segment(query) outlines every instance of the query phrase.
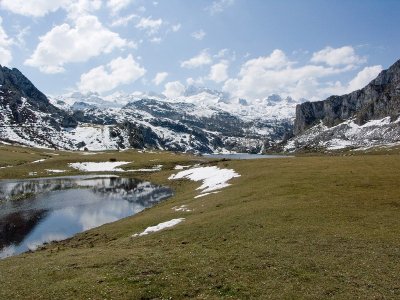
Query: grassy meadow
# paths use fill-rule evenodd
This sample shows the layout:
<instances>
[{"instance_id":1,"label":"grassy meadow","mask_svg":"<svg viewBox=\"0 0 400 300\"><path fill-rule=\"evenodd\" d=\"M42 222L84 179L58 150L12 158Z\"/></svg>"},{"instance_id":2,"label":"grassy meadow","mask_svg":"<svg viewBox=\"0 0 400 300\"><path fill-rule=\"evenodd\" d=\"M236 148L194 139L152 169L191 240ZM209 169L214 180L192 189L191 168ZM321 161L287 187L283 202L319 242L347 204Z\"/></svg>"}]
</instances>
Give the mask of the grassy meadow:
<instances>
[{"instance_id":1,"label":"grassy meadow","mask_svg":"<svg viewBox=\"0 0 400 300\"><path fill-rule=\"evenodd\" d=\"M398 151L376 152L372 155L343 153L335 156L303 156L288 158L236 161L232 160L208 161L203 158L165 152L141 153L137 151L107 152L94 155L84 155L78 152L64 152L5 146L0 148L0 167L11 166L0 170L0 178L26 178L33 171L39 177L50 175L47 169L69 170L64 175L75 175L80 173L68 167L68 163L80 161L133 161L126 169L148 167L163 164L162 172L125 174L170 186L175 190L175 196L134 216L87 231L67 240L47 245L38 251L0 260L0 299L183 299L187 298L210 299L224 298L233 299L400 299L400 157ZM191 164L195 163L210 164L233 169L242 176L229 181L232 185L217 193L196 199L198 183L184 180L168 180L176 164ZM132 234L143 231L147 227L182 216L186 220L175 227L141 237L131 238ZM186 204L191 212L176 212L171 208ZM40 159L47 159L38 163L30 163Z\"/></svg>"}]
</instances>

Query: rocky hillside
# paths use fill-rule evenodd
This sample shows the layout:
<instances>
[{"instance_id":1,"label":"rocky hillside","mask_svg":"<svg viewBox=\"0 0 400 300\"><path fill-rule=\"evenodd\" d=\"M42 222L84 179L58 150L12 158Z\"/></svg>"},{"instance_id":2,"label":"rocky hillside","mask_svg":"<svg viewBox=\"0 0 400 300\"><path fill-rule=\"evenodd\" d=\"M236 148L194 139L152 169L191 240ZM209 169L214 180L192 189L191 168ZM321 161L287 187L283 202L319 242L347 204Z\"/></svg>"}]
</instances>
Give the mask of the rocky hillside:
<instances>
[{"instance_id":1,"label":"rocky hillside","mask_svg":"<svg viewBox=\"0 0 400 300\"><path fill-rule=\"evenodd\" d=\"M189 87L182 98L168 99L161 95L153 94L112 95L105 98L93 93L87 94L74 93L49 99L42 93L18 70L1 67L0 78L0 141L38 147L81 150L85 149L94 150L135 148L143 149L147 148L199 153L207 153L229 151L259 153L272 141L280 141L292 131L295 102L292 98L281 99L277 95L252 104L243 99L235 103L228 103L226 94L208 89Z\"/></svg>"},{"instance_id":2,"label":"rocky hillside","mask_svg":"<svg viewBox=\"0 0 400 300\"><path fill-rule=\"evenodd\" d=\"M355 118L356 124L361 125L370 120L379 119L389 116L395 119L400 115L400 59L387 70L382 71L377 77L364 88L342 96L332 96L323 101L311 102L306 102L296 107L296 118L294 128L294 134L297 135L322 121L324 125L331 127L351 118Z\"/></svg>"},{"instance_id":3,"label":"rocky hillside","mask_svg":"<svg viewBox=\"0 0 400 300\"><path fill-rule=\"evenodd\" d=\"M294 131L295 137L286 145L286 150L324 148L335 149L350 147L366 147L400 142L400 63L400 59L388 69L383 71L364 88L342 96L332 96L323 101L301 103L296 108L296 117L294 125Z\"/></svg>"}]
</instances>

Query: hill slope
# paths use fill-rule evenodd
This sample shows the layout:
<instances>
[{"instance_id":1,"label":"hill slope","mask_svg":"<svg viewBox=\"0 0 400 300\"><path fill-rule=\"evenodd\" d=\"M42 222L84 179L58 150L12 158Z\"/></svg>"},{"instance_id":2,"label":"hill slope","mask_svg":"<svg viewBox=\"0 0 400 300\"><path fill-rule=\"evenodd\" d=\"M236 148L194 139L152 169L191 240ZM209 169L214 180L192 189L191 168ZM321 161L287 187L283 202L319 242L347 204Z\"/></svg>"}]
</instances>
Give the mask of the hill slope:
<instances>
[{"instance_id":1,"label":"hill slope","mask_svg":"<svg viewBox=\"0 0 400 300\"><path fill-rule=\"evenodd\" d=\"M342 96L332 96L323 101L301 103L296 108L296 118L294 124L294 133L296 137L289 142L286 149L327 148L364 147L400 142L400 59L388 69L383 71L364 88Z\"/></svg>"}]
</instances>

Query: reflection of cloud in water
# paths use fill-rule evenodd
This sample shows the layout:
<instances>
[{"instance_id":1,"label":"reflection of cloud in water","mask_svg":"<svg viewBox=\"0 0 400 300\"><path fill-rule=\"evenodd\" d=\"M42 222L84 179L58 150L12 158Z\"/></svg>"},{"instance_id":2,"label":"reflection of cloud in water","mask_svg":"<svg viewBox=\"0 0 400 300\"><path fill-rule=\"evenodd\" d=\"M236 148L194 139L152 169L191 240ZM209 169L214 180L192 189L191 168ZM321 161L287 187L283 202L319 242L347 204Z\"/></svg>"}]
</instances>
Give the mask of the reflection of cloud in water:
<instances>
[{"instance_id":1,"label":"reflection of cloud in water","mask_svg":"<svg viewBox=\"0 0 400 300\"><path fill-rule=\"evenodd\" d=\"M50 232L50 233L43 234L40 238L32 241L26 242L26 245L28 249L33 251L37 249L40 246L46 243L53 241L60 241L65 239L69 237L65 234L59 233L54 233Z\"/></svg>"},{"instance_id":2,"label":"reflection of cloud in water","mask_svg":"<svg viewBox=\"0 0 400 300\"><path fill-rule=\"evenodd\" d=\"M62 240L80 232L133 215L172 195L172 191L166 187L154 185L149 182L144 182L133 179L112 177L105 178L81 177L61 177L54 179L45 179L20 181L4 181L0 182L0 192L7 191L9 195L38 191L34 198L15 201L0 201L0 222L8 220L10 215L32 215L39 211L44 211L36 223L32 222L29 223L29 230L21 231L20 238L16 239L12 232L5 241L0 234L0 246L2 241L5 248L0 249L0 258L35 249L46 242ZM16 225L24 228L28 226L24 222L30 218L14 217L13 221Z\"/></svg>"},{"instance_id":3,"label":"reflection of cloud in water","mask_svg":"<svg viewBox=\"0 0 400 300\"><path fill-rule=\"evenodd\" d=\"M6 258L11 256L15 254L16 252L16 247L13 245L6 247L1 250L0 253L0 259Z\"/></svg>"}]
</instances>

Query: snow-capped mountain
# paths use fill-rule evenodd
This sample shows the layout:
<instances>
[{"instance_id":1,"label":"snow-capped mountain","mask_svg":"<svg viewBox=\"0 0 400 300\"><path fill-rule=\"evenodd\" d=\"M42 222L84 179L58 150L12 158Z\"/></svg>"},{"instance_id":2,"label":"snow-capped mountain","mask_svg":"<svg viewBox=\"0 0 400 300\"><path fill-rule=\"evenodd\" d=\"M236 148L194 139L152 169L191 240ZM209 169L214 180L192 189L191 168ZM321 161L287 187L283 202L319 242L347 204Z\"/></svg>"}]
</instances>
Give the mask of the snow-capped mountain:
<instances>
[{"instance_id":1,"label":"snow-capped mountain","mask_svg":"<svg viewBox=\"0 0 400 300\"><path fill-rule=\"evenodd\" d=\"M183 96L172 99L153 93L114 94L104 97L95 93L84 94L76 92L60 96L50 96L50 100L33 86L31 82L17 70L0 67L0 95L1 125L0 140L7 142L15 142L29 146L71 149L87 149L92 150L138 148L152 148L188 152L206 153L230 151L249 152L261 152L267 143L284 139L292 130L296 102L290 98L275 101L273 105L269 99L251 102L241 99L233 102L225 93L204 88L188 87Z\"/></svg>"},{"instance_id":2,"label":"snow-capped mountain","mask_svg":"<svg viewBox=\"0 0 400 300\"><path fill-rule=\"evenodd\" d=\"M332 96L323 101L313 102L306 102L297 106L294 130L295 137L288 142L284 148L288 151L326 149L330 150L348 148L366 148L375 146L400 144L400 59L388 69L383 71L364 88L342 96Z\"/></svg>"}]
</instances>

